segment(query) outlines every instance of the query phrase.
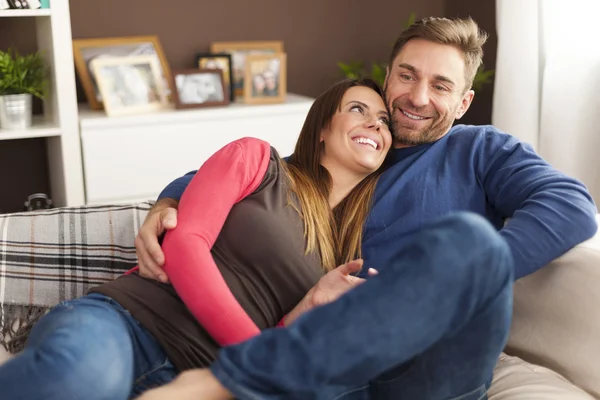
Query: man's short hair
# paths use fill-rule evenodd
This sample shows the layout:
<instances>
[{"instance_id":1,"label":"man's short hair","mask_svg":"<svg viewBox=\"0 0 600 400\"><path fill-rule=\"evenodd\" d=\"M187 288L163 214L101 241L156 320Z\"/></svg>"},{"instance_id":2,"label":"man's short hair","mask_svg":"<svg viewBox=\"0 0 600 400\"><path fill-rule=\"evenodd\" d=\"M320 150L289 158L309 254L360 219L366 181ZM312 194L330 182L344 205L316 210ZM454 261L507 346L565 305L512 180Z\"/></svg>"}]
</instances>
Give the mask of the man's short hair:
<instances>
[{"instance_id":1,"label":"man's short hair","mask_svg":"<svg viewBox=\"0 0 600 400\"><path fill-rule=\"evenodd\" d=\"M457 18L453 19L434 17L428 17L414 23L401 33L394 45L390 58L390 69L395 59L405 44L412 39L422 39L441 44L453 46L457 48L463 53L465 61L465 78L466 86L465 91L471 88L473 81L478 69L482 63L483 53L483 46L489 36L481 29L471 17L464 19Z\"/></svg>"}]
</instances>

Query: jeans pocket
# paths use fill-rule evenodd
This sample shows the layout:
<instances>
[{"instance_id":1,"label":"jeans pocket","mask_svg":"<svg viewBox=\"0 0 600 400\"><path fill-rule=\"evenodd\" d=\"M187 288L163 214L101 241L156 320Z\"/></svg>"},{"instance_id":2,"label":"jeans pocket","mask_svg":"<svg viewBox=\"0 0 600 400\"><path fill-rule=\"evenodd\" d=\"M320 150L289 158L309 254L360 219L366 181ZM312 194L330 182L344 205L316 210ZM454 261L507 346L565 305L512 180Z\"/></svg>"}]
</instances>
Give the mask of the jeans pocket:
<instances>
[{"instance_id":1,"label":"jeans pocket","mask_svg":"<svg viewBox=\"0 0 600 400\"><path fill-rule=\"evenodd\" d=\"M163 363L136 378L133 385L132 393L133 397L140 395L146 391L166 384L172 381L177 375L177 371L168 358L164 359Z\"/></svg>"}]
</instances>

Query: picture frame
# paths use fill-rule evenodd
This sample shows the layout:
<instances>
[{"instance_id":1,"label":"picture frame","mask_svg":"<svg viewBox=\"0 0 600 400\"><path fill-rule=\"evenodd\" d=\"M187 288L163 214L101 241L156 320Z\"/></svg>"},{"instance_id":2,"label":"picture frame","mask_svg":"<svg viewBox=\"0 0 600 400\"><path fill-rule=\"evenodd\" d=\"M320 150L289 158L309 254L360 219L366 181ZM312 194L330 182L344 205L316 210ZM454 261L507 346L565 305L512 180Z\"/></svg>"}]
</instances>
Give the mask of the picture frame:
<instances>
[{"instance_id":1,"label":"picture frame","mask_svg":"<svg viewBox=\"0 0 600 400\"><path fill-rule=\"evenodd\" d=\"M196 64L199 69L212 69L217 68L223 70L223 79L226 89L229 93L229 100L233 101L235 98L233 83L233 79L232 58L230 53L198 53L196 59Z\"/></svg>"},{"instance_id":2,"label":"picture frame","mask_svg":"<svg viewBox=\"0 0 600 400\"><path fill-rule=\"evenodd\" d=\"M246 59L245 74L244 103L251 104L259 104L280 103L285 102L287 91L287 55L284 53L276 53L274 54L256 54L248 55Z\"/></svg>"},{"instance_id":3,"label":"picture frame","mask_svg":"<svg viewBox=\"0 0 600 400\"><path fill-rule=\"evenodd\" d=\"M210 47L211 53L226 53L231 54L232 60L234 94L238 97L242 98L244 94L245 57L250 54L267 54L284 53L283 41L240 41L236 42L213 42Z\"/></svg>"},{"instance_id":4,"label":"picture frame","mask_svg":"<svg viewBox=\"0 0 600 400\"><path fill-rule=\"evenodd\" d=\"M141 55L153 55L158 59L162 78L167 88L167 94L169 93L169 89L168 85L171 80L171 74L169 65L163 51L162 46L157 36L132 36L130 37L120 37L85 39L79 39L73 40L73 52L76 70L79 77L85 94L91 109L99 110L103 108L102 99L97 86L96 80L89 66L90 63L93 59L105 57L127 57Z\"/></svg>"},{"instance_id":5,"label":"picture frame","mask_svg":"<svg viewBox=\"0 0 600 400\"><path fill-rule=\"evenodd\" d=\"M173 91L173 100L177 109L186 109L204 107L210 107L226 105L230 103L229 94L223 78L223 70L216 68L211 69L205 68L203 69L185 69L173 71L172 85Z\"/></svg>"},{"instance_id":6,"label":"picture frame","mask_svg":"<svg viewBox=\"0 0 600 400\"><path fill-rule=\"evenodd\" d=\"M126 57L101 57L90 61L90 68L96 78L99 91L102 96L104 109L109 117L115 116L135 114L157 111L169 107L165 84L161 74L160 64L157 58L152 55L142 55Z\"/></svg>"}]
</instances>

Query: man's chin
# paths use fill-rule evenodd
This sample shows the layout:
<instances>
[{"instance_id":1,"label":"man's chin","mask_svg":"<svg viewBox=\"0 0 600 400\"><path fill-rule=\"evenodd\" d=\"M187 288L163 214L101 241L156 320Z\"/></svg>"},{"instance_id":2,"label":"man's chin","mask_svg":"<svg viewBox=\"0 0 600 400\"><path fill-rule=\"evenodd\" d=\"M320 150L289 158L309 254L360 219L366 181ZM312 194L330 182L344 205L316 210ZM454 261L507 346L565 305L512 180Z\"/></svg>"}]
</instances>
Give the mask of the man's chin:
<instances>
[{"instance_id":1,"label":"man's chin","mask_svg":"<svg viewBox=\"0 0 600 400\"><path fill-rule=\"evenodd\" d=\"M430 142L426 136L420 134L410 135L399 135L397 133L394 137L394 145L396 148L400 147L404 147L415 146L430 143Z\"/></svg>"}]
</instances>

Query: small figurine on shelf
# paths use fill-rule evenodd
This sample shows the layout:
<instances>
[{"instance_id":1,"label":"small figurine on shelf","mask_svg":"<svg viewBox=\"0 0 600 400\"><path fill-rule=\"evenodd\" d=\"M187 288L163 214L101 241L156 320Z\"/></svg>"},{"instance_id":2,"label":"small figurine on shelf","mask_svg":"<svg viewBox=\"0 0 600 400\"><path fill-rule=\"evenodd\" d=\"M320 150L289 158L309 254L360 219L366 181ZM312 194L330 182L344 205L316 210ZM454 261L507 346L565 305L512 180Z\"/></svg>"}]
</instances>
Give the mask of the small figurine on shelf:
<instances>
[{"instance_id":1,"label":"small figurine on shelf","mask_svg":"<svg viewBox=\"0 0 600 400\"><path fill-rule=\"evenodd\" d=\"M17 51L10 49L6 52L0 50L0 129L26 129L31 126L31 100L33 95L43 100L47 85L48 68L41 54L37 52L22 57Z\"/></svg>"}]
</instances>

